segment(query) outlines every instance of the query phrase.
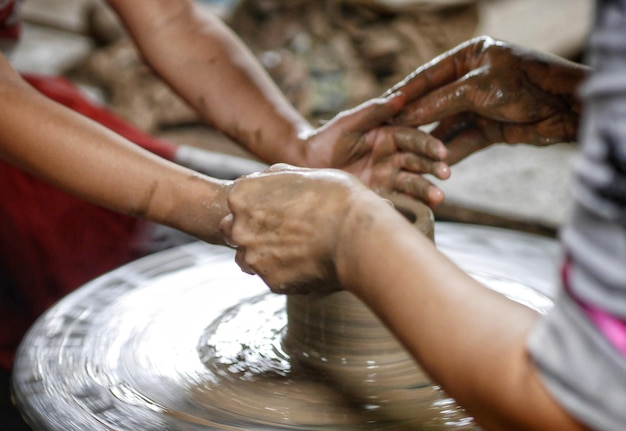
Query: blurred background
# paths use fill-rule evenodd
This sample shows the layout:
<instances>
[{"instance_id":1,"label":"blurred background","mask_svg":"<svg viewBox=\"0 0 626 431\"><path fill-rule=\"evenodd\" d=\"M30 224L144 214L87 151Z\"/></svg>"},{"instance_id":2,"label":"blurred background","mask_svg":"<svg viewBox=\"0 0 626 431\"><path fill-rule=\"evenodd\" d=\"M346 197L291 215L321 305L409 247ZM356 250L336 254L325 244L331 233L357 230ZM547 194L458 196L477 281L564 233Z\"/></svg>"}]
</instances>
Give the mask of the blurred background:
<instances>
[{"instance_id":1,"label":"blurred background","mask_svg":"<svg viewBox=\"0 0 626 431\"><path fill-rule=\"evenodd\" d=\"M281 0L197 0L206 8L220 15L247 43L294 105L314 123L332 117L336 112L378 95L420 65L472 36L483 34L580 61L591 20L593 4L591 0ZM19 71L48 76L62 76L72 81L93 100L109 108L126 120L150 134L176 143L199 147L247 159L252 157L219 133L200 123L195 114L142 63L124 30L102 0L27 0L22 3L23 37L9 59ZM524 145L492 147L475 154L452 168L452 178L439 184L447 196L446 202L435 210L436 218L508 227L552 236L568 215L570 171L575 159L575 144L564 143L541 149Z\"/></svg>"}]
</instances>

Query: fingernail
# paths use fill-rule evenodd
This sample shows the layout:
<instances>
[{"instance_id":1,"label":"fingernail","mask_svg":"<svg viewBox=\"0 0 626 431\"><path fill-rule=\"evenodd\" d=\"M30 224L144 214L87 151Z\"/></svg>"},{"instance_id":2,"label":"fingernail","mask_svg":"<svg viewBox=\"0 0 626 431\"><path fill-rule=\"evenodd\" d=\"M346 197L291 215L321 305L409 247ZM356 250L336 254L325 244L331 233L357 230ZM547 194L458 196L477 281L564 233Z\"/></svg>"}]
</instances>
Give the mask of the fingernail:
<instances>
[{"instance_id":1,"label":"fingernail","mask_svg":"<svg viewBox=\"0 0 626 431\"><path fill-rule=\"evenodd\" d=\"M405 103L405 95L401 92L395 92L385 97L385 102L392 102L393 105L395 110L398 111L402 109Z\"/></svg>"},{"instance_id":2,"label":"fingernail","mask_svg":"<svg viewBox=\"0 0 626 431\"><path fill-rule=\"evenodd\" d=\"M431 187L428 192L428 197L429 201L433 204L438 204L442 202L444 200L445 196L443 192L439 189L435 187Z\"/></svg>"},{"instance_id":3,"label":"fingernail","mask_svg":"<svg viewBox=\"0 0 626 431\"><path fill-rule=\"evenodd\" d=\"M441 179L448 179L451 173L450 169L448 165L442 164L438 169L438 177Z\"/></svg>"}]
</instances>

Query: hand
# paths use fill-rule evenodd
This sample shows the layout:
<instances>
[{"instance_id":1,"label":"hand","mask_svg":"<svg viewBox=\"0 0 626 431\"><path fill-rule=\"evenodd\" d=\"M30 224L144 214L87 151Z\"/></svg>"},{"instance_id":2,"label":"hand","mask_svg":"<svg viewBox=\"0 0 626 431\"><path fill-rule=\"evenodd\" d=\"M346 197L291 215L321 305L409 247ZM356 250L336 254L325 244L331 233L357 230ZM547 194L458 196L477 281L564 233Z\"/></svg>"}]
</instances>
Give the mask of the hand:
<instances>
[{"instance_id":1,"label":"hand","mask_svg":"<svg viewBox=\"0 0 626 431\"><path fill-rule=\"evenodd\" d=\"M447 179L450 174L449 168L444 161L447 153L445 146L437 139L413 127L393 126L383 124L400 110L404 103L404 95L397 93L384 98L373 99L360 105L354 109L342 112L307 137L307 166L342 169L355 175L365 184L376 191L397 192L405 194L434 206L444 200L444 193L424 178L421 174L431 174L441 179Z\"/></svg>"},{"instance_id":2,"label":"hand","mask_svg":"<svg viewBox=\"0 0 626 431\"><path fill-rule=\"evenodd\" d=\"M447 162L452 164L472 153L494 143L521 143L544 145L575 140L579 119L580 106L575 94L577 87L587 73L587 68L561 58L511 45L485 37L479 37L463 44L417 69L404 80L389 90L389 94L400 91L406 95L408 103L392 123L407 126L417 126L439 122L432 134L446 143L449 152Z\"/></svg>"},{"instance_id":3,"label":"hand","mask_svg":"<svg viewBox=\"0 0 626 431\"><path fill-rule=\"evenodd\" d=\"M273 166L263 173L249 175L236 180L231 190L228 201L232 214L221 221L220 228L229 244L237 249L236 261L244 271L261 276L273 291L279 293L306 293L312 290L330 291L339 289L333 254L341 235L342 224L353 194L366 193L381 201L382 200L352 176L344 172L332 169L312 170L280 164Z\"/></svg>"}]
</instances>

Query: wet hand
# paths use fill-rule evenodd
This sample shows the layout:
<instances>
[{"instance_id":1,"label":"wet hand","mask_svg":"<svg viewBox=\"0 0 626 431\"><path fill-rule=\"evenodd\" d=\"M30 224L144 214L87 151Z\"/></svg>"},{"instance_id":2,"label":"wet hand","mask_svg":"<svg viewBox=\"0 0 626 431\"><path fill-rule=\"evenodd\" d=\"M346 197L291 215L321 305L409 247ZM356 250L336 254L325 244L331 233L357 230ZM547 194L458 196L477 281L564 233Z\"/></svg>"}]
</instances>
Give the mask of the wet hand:
<instances>
[{"instance_id":1,"label":"wet hand","mask_svg":"<svg viewBox=\"0 0 626 431\"><path fill-rule=\"evenodd\" d=\"M334 254L345 214L348 210L353 195L361 193L375 195L354 177L342 171L329 169L313 170L282 165L275 165L263 173L249 175L236 180L231 190L228 201L232 214L221 221L220 228L228 243L236 249L236 261L245 272L259 275L275 293L306 293L313 290L330 291L339 289L334 260Z\"/></svg>"},{"instance_id":2,"label":"wet hand","mask_svg":"<svg viewBox=\"0 0 626 431\"><path fill-rule=\"evenodd\" d=\"M413 127L385 124L385 122L397 114L404 104L405 96L399 92L383 98L372 99L351 110L342 112L307 137L307 167L330 167L344 170L355 175L365 184L377 192L397 192L405 194L434 206L444 200L443 192L425 178L423 174L430 174L440 179L447 179L450 174L449 168L445 162L447 151L442 142L430 135Z\"/></svg>"},{"instance_id":3,"label":"wet hand","mask_svg":"<svg viewBox=\"0 0 626 431\"><path fill-rule=\"evenodd\" d=\"M587 68L561 58L511 45L485 37L479 37L463 44L417 69L404 80L389 90L388 95L400 91L406 95L407 104L391 123L406 126L418 126L439 122L432 134L446 143L449 152L447 162L452 164L475 151L495 143L523 143L541 145L574 141L578 127L580 107L576 95L577 87L587 74Z\"/></svg>"}]
</instances>

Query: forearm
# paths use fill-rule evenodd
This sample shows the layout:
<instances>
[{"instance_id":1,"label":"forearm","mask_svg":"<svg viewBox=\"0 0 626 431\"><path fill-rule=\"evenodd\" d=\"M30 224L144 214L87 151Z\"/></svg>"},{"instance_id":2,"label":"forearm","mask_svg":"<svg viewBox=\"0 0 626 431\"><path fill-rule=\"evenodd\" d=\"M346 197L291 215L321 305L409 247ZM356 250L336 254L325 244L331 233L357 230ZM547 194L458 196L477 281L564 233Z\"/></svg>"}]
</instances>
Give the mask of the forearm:
<instances>
[{"instance_id":1,"label":"forearm","mask_svg":"<svg viewBox=\"0 0 626 431\"><path fill-rule=\"evenodd\" d=\"M429 374L453 397L473 415L485 429L509 430L524 429L551 429L568 430L581 428L547 395L525 348L526 338L538 317L534 312L485 288L462 271L435 249L434 245L400 217L382 206L375 211L371 202L367 211L352 212L347 221L347 228L341 236L336 260L341 284L358 296L386 323Z\"/></svg>"},{"instance_id":2,"label":"forearm","mask_svg":"<svg viewBox=\"0 0 626 431\"><path fill-rule=\"evenodd\" d=\"M145 58L158 74L174 88L203 118L268 163L283 161L299 165L304 163L304 140L297 137L312 128L289 103L251 53L235 35L216 17L202 12L189 0L174 1L170 0L109 0L110 4L122 18Z\"/></svg>"},{"instance_id":3,"label":"forearm","mask_svg":"<svg viewBox=\"0 0 626 431\"><path fill-rule=\"evenodd\" d=\"M166 161L140 148L107 129L42 96L29 87L0 57L0 157L17 166L77 196L109 209L169 225L206 240L219 241L221 237L218 232L219 214L212 215L208 207L221 190L222 184Z\"/></svg>"}]
</instances>

